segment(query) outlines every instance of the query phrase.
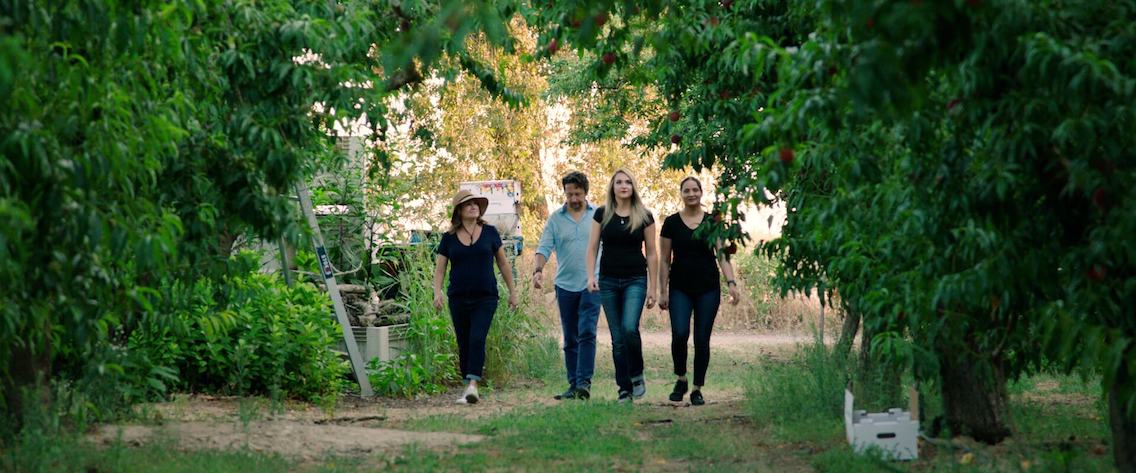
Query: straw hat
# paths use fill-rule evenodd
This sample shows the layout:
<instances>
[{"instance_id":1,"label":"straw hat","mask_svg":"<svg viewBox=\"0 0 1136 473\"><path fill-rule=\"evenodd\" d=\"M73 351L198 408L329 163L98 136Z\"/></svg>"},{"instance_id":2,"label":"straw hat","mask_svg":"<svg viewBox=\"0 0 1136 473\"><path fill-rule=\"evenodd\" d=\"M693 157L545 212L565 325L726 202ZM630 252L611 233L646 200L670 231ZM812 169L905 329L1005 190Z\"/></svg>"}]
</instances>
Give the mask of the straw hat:
<instances>
[{"instance_id":1,"label":"straw hat","mask_svg":"<svg viewBox=\"0 0 1136 473\"><path fill-rule=\"evenodd\" d=\"M484 216L489 203L488 199L484 197L476 196L467 190L461 190L456 193L451 202L455 212L459 206L467 202L472 200L476 202L480 211L480 216Z\"/></svg>"}]
</instances>

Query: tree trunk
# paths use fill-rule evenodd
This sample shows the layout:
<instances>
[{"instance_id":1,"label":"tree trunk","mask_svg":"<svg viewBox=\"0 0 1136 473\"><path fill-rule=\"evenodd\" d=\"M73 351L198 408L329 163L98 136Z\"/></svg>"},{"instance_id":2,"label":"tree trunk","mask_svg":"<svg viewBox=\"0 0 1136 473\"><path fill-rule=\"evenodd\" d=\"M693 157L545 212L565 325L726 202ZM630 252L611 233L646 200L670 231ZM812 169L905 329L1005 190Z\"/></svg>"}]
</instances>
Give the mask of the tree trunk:
<instances>
[{"instance_id":1,"label":"tree trunk","mask_svg":"<svg viewBox=\"0 0 1136 473\"><path fill-rule=\"evenodd\" d=\"M231 255L238 235L235 233L230 233L227 229L222 230L218 236L217 256L222 263L228 260Z\"/></svg>"},{"instance_id":2,"label":"tree trunk","mask_svg":"<svg viewBox=\"0 0 1136 473\"><path fill-rule=\"evenodd\" d=\"M1000 360L982 360L970 355L971 351L967 349L953 349L939 346L941 384L945 420L953 435L966 435L985 443L994 444L1003 440L1011 434L1009 427L1008 397L1004 369Z\"/></svg>"},{"instance_id":3,"label":"tree trunk","mask_svg":"<svg viewBox=\"0 0 1136 473\"><path fill-rule=\"evenodd\" d=\"M1132 378L1129 374L1129 357L1125 356L1113 385L1109 391L1109 418L1112 436L1114 460L1118 471L1124 473L1136 473L1136 412L1130 412L1125 408L1126 388L1131 389Z\"/></svg>"},{"instance_id":4,"label":"tree trunk","mask_svg":"<svg viewBox=\"0 0 1136 473\"><path fill-rule=\"evenodd\" d=\"M34 352L26 345L13 347L9 357L8 376L3 379L2 386L6 412L12 423L10 432L5 429L5 434L17 432L23 424L25 415L29 407L28 402L42 406L50 402L50 392L47 388L47 383L50 379L52 370L51 359L51 337L47 335L38 353ZM49 328L51 323L44 323ZM50 330L43 332L49 334Z\"/></svg>"},{"instance_id":5,"label":"tree trunk","mask_svg":"<svg viewBox=\"0 0 1136 473\"><path fill-rule=\"evenodd\" d=\"M877 332L877 331L868 321L864 321L861 336L861 344L859 354L859 360L861 368L865 371L867 371L872 367L871 350L871 345L872 339ZM857 319L862 318L858 316Z\"/></svg>"},{"instance_id":6,"label":"tree trunk","mask_svg":"<svg viewBox=\"0 0 1136 473\"><path fill-rule=\"evenodd\" d=\"M856 336L859 330L860 320L860 316L859 312L850 310L845 306L843 311L845 315L842 325L841 333L835 348L835 355L842 358L847 359Z\"/></svg>"}]
</instances>

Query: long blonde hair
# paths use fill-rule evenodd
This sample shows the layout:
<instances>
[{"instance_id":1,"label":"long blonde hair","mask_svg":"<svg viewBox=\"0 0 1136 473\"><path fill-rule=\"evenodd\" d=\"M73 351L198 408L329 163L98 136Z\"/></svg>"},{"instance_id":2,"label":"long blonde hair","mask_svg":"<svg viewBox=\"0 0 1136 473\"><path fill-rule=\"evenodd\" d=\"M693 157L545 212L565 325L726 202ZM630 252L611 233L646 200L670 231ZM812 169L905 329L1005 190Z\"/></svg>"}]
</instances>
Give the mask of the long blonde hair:
<instances>
[{"instance_id":1,"label":"long blonde hair","mask_svg":"<svg viewBox=\"0 0 1136 473\"><path fill-rule=\"evenodd\" d=\"M614 184L616 176L621 173L627 176L632 185L632 193L630 199L631 210L629 218L630 231L633 232L647 225L647 221L649 216L649 212L643 204L639 195L635 178L625 169L622 168L615 171L612 176L607 187L607 200L601 223L601 229L605 227L614 217L617 204L616 197L614 191Z\"/></svg>"}]
</instances>

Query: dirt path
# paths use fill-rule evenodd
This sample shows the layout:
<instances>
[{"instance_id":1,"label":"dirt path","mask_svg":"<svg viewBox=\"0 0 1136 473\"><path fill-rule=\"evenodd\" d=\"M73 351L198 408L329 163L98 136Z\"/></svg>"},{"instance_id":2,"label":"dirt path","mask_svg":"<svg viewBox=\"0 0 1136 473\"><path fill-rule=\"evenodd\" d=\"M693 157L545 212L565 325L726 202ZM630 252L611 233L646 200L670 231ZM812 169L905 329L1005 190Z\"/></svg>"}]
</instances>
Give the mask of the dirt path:
<instances>
[{"instance_id":1,"label":"dirt path","mask_svg":"<svg viewBox=\"0 0 1136 473\"><path fill-rule=\"evenodd\" d=\"M164 426L129 425L123 426L104 426L89 438L95 442L109 444L120 441L127 445L137 445L165 438L173 441L177 448L190 450L207 449L229 450L246 448L256 452L272 452L304 460L311 460L330 455L363 455L381 452L395 452L412 444L431 449L436 449L482 441L484 436L441 432L421 432L346 425L305 423L292 420L273 420L243 423L206 421L179 422Z\"/></svg>"},{"instance_id":2,"label":"dirt path","mask_svg":"<svg viewBox=\"0 0 1136 473\"><path fill-rule=\"evenodd\" d=\"M794 348L797 344L810 342L812 338L806 335L767 334L750 332L726 332L724 333L713 333L711 340L711 345L714 350L744 351L749 350L781 350ZM671 334L667 332L657 332L641 332L641 338L645 349L655 348L660 349L669 349L671 342ZM610 347L610 333L605 330L600 332L597 336L601 343Z\"/></svg>"},{"instance_id":3,"label":"dirt path","mask_svg":"<svg viewBox=\"0 0 1136 473\"><path fill-rule=\"evenodd\" d=\"M383 452L397 452L412 444L431 449L446 449L483 440L482 436L448 432L423 432L422 422L435 418L470 419L504 415L516 409L556 405L550 394L556 387L534 383L496 392L486 391L484 401L476 406L454 404L459 392L457 388L446 394L419 399L363 399L345 396L331 411L306 403L287 402L277 406L263 399L184 395L172 401L139 406L139 417L148 420L145 425L105 425L88 438L102 445L120 441L130 445L139 445L153 441L172 440L175 447L185 449L248 449L305 459L331 454L355 456ZM668 387L655 380L646 399L635 404L652 410L652 417L661 424L682 420L700 422L745 422L743 413L744 391L739 385L717 387L705 408L685 409L690 403L671 403L665 398ZM759 360L784 356L798 344L810 340L807 336L773 335L748 332L727 332L714 334L712 345L722 362L753 364ZM645 356L654 379L668 378L670 336L669 332L644 332L643 339ZM599 334L597 369L610 369L610 335L605 331ZM601 402L611 396L605 392L595 392L594 397ZM607 373L601 381L610 385Z\"/></svg>"}]
</instances>

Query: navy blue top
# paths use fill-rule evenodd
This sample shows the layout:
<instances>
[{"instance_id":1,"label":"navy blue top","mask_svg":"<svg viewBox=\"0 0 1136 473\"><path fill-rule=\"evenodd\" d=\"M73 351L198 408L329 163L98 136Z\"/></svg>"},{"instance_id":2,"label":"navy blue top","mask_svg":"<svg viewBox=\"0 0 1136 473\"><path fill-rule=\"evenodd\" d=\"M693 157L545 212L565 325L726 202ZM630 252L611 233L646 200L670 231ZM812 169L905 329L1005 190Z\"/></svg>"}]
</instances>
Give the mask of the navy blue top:
<instances>
[{"instance_id":1,"label":"navy blue top","mask_svg":"<svg viewBox=\"0 0 1136 473\"><path fill-rule=\"evenodd\" d=\"M503 244L498 231L493 225L483 225L480 235L472 245L466 245L459 240L456 234L446 232L442 237L436 253L448 258L450 266L450 279L447 293L449 297L469 298L498 297L497 283L493 269L494 259L497 251Z\"/></svg>"}]
</instances>

